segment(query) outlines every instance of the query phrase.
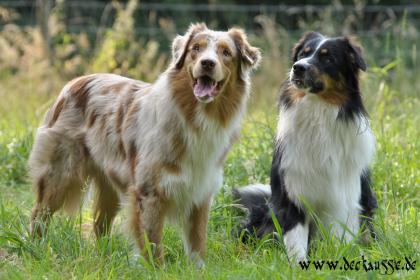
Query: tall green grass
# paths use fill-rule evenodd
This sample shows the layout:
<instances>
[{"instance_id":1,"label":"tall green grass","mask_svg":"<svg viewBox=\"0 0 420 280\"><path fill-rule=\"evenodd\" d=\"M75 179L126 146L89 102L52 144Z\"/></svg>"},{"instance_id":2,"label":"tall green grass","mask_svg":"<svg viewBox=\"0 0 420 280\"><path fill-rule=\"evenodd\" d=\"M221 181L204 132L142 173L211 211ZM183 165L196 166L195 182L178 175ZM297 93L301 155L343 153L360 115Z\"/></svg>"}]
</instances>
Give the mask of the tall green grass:
<instances>
[{"instance_id":1,"label":"tall green grass","mask_svg":"<svg viewBox=\"0 0 420 280\"><path fill-rule=\"evenodd\" d=\"M146 64L142 60L128 61L131 53L142 46L130 47L133 39L130 34L122 38L114 36L119 24L107 32L102 39L107 42L89 60L83 53L83 36L66 34L65 25L55 36L62 39L57 49L62 58L56 63L62 71L48 65L42 53L42 47L37 29L9 26L0 32L0 39L9 42L9 54L16 50L20 56L15 60L0 58L0 279L129 279L133 278L194 279L295 279L305 278L322 279L382 278L381 272L315 270L303 271L300 267L289 264L282 243L268 239L242 244L230 233L242 219L240 211L235 208L231 195L232 187L258 182L268 182L269 171L277 118L276 98L279 85L286 76L289 50L295 39L268 18L259 17L265 32L259 37L251 37L254 43L262 46L264 54L262 66L253 79L253 94L243 126L241 140L232 148L225 166L225 178L222 190L215 198L210 217L207 261L205 269L197 270L186 261L178 229L170 226L165 229L164 240L166 265L158 268L140 258L125 231L126 214L121 213L111 235L96 241L91 229L92 222L89 199L76 217L69 218L61 214L55 216L46 237L40 240L31 240L28 235L28 220L34 200L26 175L26 161L31 148L34 132L45 111L67 79L77 74L103 69L152 81L163 68L168 56L149 49ZM417 44L408 47L403 33L399 35L391 33L382 41L366 40L375 44L365 49L370 70L362 75L363 94L377 141L377 153L372 167L375 191L380 205L374 222L379 239L368 247L357 243L343 244L336 240L315 240L311 245L311 259L335 260L344 257L350 260L357 260L363 255L372 260L407 257L418 260L420 249L419 227L420 185L420 93L419 66L417 60ZM418 268L415 272L395 271L390 278L419 279ZM66 45L78 50L73 58L65 55ZM379 60L375 45L384 45L383 57ZM156 46L156 41L138 43L147 46ZM116 61L111 66L102 64L108 59ZM153 71L148 71L150 65L154 65ZM399 24L406 26L403 19Z\"/></svg>"}]
</instances>

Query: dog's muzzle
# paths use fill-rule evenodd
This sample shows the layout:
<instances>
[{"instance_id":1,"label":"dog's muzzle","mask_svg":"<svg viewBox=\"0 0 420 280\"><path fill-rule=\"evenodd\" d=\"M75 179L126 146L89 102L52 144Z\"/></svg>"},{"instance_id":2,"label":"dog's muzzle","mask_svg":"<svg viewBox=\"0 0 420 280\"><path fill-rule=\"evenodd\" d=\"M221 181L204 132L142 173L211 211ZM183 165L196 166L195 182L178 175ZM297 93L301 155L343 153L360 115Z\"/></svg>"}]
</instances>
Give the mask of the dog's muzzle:
<instances>
[{"instance_id":1,"label":"dog's muzzle","mask_svg":"<svg viewBox=\"0 0 420 280\"><path fill-rule=\"evenodd\" d=\"M224 81L217 81L211 78L210 76L205 75L194 79L193 86L193 91L196 98L201 102L208 103L214 100L215 97L219 94L222 87L223 87Z\"/></svg>"},{"instance_id":2,"label":"dog's muzzle","mask_svg":"<svg viewBox=\"0 0 420 280\"><path fill-rule=\"evenodd\" d=\"M296 62L293 66L291 75L290 80L297 88L302 89L307 89L311 93L318 93L324 90L324 83L317 78L315 67L307 63Z\"/></svg>"}]
</instances>

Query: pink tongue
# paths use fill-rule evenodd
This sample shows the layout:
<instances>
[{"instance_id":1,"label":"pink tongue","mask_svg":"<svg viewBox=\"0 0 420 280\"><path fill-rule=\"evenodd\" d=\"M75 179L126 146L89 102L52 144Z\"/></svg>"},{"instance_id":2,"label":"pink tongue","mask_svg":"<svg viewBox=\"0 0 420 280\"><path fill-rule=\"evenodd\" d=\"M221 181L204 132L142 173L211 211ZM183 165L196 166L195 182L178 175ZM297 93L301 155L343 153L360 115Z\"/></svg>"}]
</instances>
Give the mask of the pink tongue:
<instances>
[{"instance_id":1,"label":"pink tongue","mask_svg":"<svg viewBox=\"0 0 420 280\"><path fill-rule=\"evenodd\" d=\"M217 84L215 83L203 83L200 78L199 80L198 78L197 83L194 87L194 94L198 97L213 96L213 94L215 91Z\"/></svg>"}]
</instances>

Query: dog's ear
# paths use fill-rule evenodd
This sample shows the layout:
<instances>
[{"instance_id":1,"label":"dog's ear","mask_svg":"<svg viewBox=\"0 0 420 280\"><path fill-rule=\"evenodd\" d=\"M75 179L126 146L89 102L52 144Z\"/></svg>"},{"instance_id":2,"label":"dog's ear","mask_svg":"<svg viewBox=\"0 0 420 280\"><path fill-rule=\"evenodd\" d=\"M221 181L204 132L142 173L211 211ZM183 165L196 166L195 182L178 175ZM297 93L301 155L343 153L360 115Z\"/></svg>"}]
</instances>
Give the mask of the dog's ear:
<instances>
[{"instance_id":1,"label":"dog's ear","mask_svg":"<svg viewBox=\"0 0 420 280\"><path fill-rule=\"evenodd\" d=\"M172 44L172 59L176 69L181 69L183 66L188 49L190 43L192 39L197 33L207 30L207 27L205 23L197 23L195 24L191 24L185 35L181 36L182 35L177 35L173 41Z\"/></svg>"},{"instance_id":2,"label":"dog's ear","mask_svg":"<svg viewBox=\"0 0 420 280\"><path fill-rule=\"evenodd\" d=\"M359 69L363 71L366 71L367 67L366 63L363 57L363 50L362 48L355 37L351 37L347 36L343 38L345 45L346 43L347 50L351 64L357 69Z\"/></svg>"},{"instance_id":3,"label":"dog's ear","mask_svg":"<svg viewBox=\"0 0 420 280\"><path fill-rule=\"evenodd\" d=\"M250 45L248 41L245 33L243 29L237 28L231 28L228 32L229 35L233 40L237 49L240 59L241 74L245 74L249 70L256 69L259 65L261 58L261 53L259 49Z\"/></svg>"},{"instance_id":4,"label":"dog's ear","mask_svg":"<svg viewBox=\"0 0 420 280\"><path fill-rule=\"evenodd\" d=\"M301 51L304 46L306 42L317 37L322 37L322 35L320 33L311 31L310 32L306 32L295 45L293 49L292 50L292 62L296 62L298 57L299 52Z\"/></svg>"}]
</instances>

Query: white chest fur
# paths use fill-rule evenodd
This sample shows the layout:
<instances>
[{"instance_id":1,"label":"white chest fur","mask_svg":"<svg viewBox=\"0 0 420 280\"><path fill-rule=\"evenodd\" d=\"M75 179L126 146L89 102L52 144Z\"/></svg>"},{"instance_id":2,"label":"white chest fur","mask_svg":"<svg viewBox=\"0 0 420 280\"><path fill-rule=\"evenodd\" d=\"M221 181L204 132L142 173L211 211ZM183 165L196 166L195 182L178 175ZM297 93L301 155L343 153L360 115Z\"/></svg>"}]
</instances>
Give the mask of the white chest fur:
<instances>
[{"instance_id":1,"label":"white chest fur","mask_svg":"<svg viewBox=\"0 0 420 280\"><path fill-rule=\"evenodd\" d=\"M174 204L174 209L183 209L184 213L176 213L176 215L185 215L189 213L190 208L194 205L199 205L214 195L221 188L223 181L223 166L220 160L232 144L233 135L239 130L242 111L239 111L226 128L221 128L220 125L206 117L199 109L197 112L197 122L201 129L199 133L194 133L188 129L188 124L184 123L184 129L187 133L185 138L186 148L185 158L181 162L181 174L173 174L163 171L161 185L168 197L170 197Z\"/></svg>"},{"instance_id":2,"label":"white chest fur","mask_svg":"<svg viewBox=\"0 0 420 280\"><path fill-rule=\"evenodd\" d=\"M284 173L284 178L287 192L291 200L300 205L302 196L316 210L325 211L334 211L338 206L359 207L360 189L360 176L363 169L367 167L373 157L375 146L374 138L370 129L368 120L362 116L356 116L354 120L344 121L337 119L338 113L337 106L330 105L313 95L307 95L301 101L291 108L281 110L278 126L277 142L281 145L282 151L281 168Z\"/></svg>"}]
</instances>

